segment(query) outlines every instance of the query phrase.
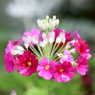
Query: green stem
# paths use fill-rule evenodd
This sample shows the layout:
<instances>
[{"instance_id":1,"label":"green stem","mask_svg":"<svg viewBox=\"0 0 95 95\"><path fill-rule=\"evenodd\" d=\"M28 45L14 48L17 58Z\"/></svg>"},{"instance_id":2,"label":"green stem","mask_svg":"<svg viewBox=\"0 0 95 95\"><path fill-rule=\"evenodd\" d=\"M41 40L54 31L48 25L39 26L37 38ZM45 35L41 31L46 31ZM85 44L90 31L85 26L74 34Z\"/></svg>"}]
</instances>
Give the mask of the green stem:
<instances>
[{"instance_id":1,"label":"green stem","mask_svg":"<svg viewBox=\"0 0 95 95\"><path fill-rule=\"evenodd\" d=\"M41 57L44 57L44 55L43 55L41 47L40 48L39 44L37 44L38 49L41 55Z\"/></svg>"},{"instance_id":2,"label":"green stem","mask_svg":"<svg viewBox=\"0 0 95 95\"><path fill-rule=\"evenodd\" d=\"M57 49L59 50L50 58L53 60L58 56L57 53L63 53L64 49L64 45L59 48L61 49Z\"/></svg>"},{"instance_id":3,"label":"green stem","mask_svg":"<svg viewBox=\"0 0 95 95\"><path fill-rule=\"evenodd\" d=\"M50 80L46 80L46 87L47 95L51 95L50 83Z\"/></svg>"},{"instance_id":4,"label":"green stem","mask_svg":"<svg viewBox=\"0 0 95 95\"><path fill-rule=\"evenodd\" d=\"M41 59L41 57L38 52L32 44L30 48L31 49L33 53L37 56L38 59Z\"/></svg>"}]
</instances>

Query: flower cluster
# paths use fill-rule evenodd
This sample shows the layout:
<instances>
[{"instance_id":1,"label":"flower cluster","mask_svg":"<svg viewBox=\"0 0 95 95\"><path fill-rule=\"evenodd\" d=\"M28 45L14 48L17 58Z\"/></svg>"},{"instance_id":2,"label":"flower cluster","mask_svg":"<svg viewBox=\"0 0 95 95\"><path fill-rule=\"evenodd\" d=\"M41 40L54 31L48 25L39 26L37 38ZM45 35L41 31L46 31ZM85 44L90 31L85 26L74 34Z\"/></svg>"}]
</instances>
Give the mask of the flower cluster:
<instances>
[{"instance_id":1,"label":"flower cluster","mask_svg":"<svg viewBox=\"0 0 95 95\"><path fill-rule=\"evenodd\" d=\"M75 75L75 72L77 72L82 75L85 75L88 70L88 62L91 57L90 50L88 44L86 44L86 41L82 40L77 30L73 33L64 31L66 30L56 28L56 26L58 26L59 21L55 16L51 19L48 15L46 18L46 20L39 20L37 21L39 26L42 30L36 29L32 29L31 32L26 31L20 39L16 41L9 41L5 50L4 61L6 67L6 71L10 73L14 71L15 70L20 74L25 76L29 76L33 74L34 73L38 72L38 76L42 77L47 80L54 79L58 82L67 82L71 80Z\"/></svg>"}]
</instances>

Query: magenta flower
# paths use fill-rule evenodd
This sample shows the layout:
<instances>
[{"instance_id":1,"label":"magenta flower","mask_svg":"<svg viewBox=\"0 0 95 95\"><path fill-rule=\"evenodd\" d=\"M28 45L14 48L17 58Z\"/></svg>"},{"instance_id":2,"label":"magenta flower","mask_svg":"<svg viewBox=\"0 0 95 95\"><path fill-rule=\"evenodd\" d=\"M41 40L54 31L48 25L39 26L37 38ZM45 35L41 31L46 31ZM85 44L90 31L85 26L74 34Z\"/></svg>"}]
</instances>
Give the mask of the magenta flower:
<instances>
[{"instance_id":1,"label":"magenta flower","mask_svg":"<svg viewBox=\"0 0 95 95\"><path fill-rule=\"evenodd\" d=\"M73 56L70 55L70 51L66 49L63 54L61 59L60 60L61 64L62 63L65 61L71 62L74 61Z\"/></svg>"},{"instance_id":2,"label":"magenta flower","mask_svg":"<svg viewBox=\"0 0 95 95\"><path fill-rule=\"evenodd\" d=\"M89 47L87 43L86 45L86 43L83 39L82 41L81 38L77 30L74 32L76 35L76 39L79 41L74 43L75 48L81 56L83 56L87 58L85 59L90 59L91 58L91 54L89 53L90 51L91 50L87 47Z\"/></svg>"},{"instance_id":3,"label":"magenta flower","mask_svg":"<svg viewBox=\"0 0 95 95\"><path fill-rule=\"evenodd\" d=\"M74 45L75 48L78 53L82 56L87 57L88 55L88 58L87 59L91 57L90 52L89 54L90 50L88 47L89 47L88 44L86 44L84 40L78 39L78 42L75 42Z\"/></svg>"},{"instance_id":4,"label":"magenta flower","mask_svg":"<svg viewBox=\"0 0 95 95\"><path fill-rule=\"evenodd\" d=\"M6 67L6 71L10 73L13 72L16 66L15 61L16 57L14 56L9 52L7 53L5 53L4 60L5 65Z\"/></svg>"},{"instance_id":5,"label":"magenta flower","mask_svg":"<svg viewBox=\"0 0 95 95\"><path fill-rule=\"evenodd\" d=\"M87 63L88 63L88 59L87 59L84 57L80 56L79 58L78 56L78 59L76 63L75 62L76 70L77 72L82 75L85 75L88 70L87 68L89 67Z\"/></svg>"},{"instance_id":6,"label":"magenta flower","mask_svg":"<svg viewBox=\"0 0 95 95\"><path fill-rule=\"evenodd\" d=\"M54 30L55 34L55 38L57 38L57 35L58 37L61 31L61 29L57 28L55 29Z\"/></svg>"},{"instance_id":7,"label":"magenta flower","mask_svg":"<svg viewBox=\"0 0 95 95\"><path fill-rule=\"evenodd\" d=\"M53 79L54 70L56 65L57 65L59 64L54 61L49 61L47 57L46 59L45 56L40 62L40 64L37 69L38 73L39 76L45 78L43 79L50 80L52 77Z\"/></svg>"},{"instance_id":8,"label":"magenta flower","mask_svg":"<svg viewBox=\"0 0 95 95\"><path fill-rule=\"evenodd\" d=\"M57 82L67 82L71 80L73 76L74 78L75 74L75 72L74 74L75 69L70 62L65 62L67 61L63 62L65 63L59 64L56 66L54 67L56 67L55 70L54 77Z\"/></svg>"},{"instance_id":9,"label":"magenta flower","mask_svg":"<svg viewBox=\"0 0 95 95\"><path fill-rule=\"evenodd\" d=\"M71 41L73 37L72 36L71 32L67 32L65 31L66 42L67 42Z\"/></svg>"},{"instance_id":10,"label":"magenta flower","mask_svg":"<svg viewBox=\"0 0 95 95\"><path fill-rule=\"evenodd\" d=\"M29 76L33 73L35 73L38 65L38 58L37 60L35 55L34 55L29 51L23 51L25 52L21 55L19 55L17 56L18 60L16 60L17 68L18 72L23 75L25 76Z\"/></svg>"}]
</instances>

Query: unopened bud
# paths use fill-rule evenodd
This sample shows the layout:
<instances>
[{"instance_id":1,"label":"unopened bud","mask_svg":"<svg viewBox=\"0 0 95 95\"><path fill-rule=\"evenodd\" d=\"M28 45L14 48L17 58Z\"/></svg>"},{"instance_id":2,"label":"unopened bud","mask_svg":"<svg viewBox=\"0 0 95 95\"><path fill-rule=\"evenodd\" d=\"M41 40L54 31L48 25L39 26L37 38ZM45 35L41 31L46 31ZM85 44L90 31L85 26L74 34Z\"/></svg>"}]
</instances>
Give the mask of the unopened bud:
<instances>
[{"instance_id":1,"label":"unopened bud","mask_svg":"<svg viewBox=\"0 0 95 95\"><path fill-rule=\"evenodd\" d=\"M50 18L48 17L50 16L46 16L46 19L42 20L37 20L38 25L41 30L45 32L50 32L56 28L57 28L58 24L59 24L59 20L55 18L57 17L55 16L54 15L52 19Z\"/></svg>"},{"instance_id":2,"label":"unopened bud","mask_svg":"<svg viewBox=\"0 0 95 95\"><path fill-rule=\"evenodd\" d=\"M11 93L11 95L17 95L16 90L12 90Z\"/></svg>"}]
</instances>

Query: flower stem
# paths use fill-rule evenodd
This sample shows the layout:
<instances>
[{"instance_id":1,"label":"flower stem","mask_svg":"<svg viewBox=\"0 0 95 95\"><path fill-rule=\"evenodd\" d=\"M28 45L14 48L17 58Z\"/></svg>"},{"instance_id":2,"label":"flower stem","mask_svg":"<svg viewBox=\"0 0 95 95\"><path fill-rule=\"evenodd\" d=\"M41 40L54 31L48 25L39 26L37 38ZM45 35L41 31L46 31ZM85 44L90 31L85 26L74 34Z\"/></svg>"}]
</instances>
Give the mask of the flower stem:
<instances>
[{"instance_id":1,"label":"flower stem","mask_svg":"<svg viewBox=\"0 0 95 95\"><path fill-rule=\"evenodd\" d=\"M37 44L38 49L41 55L41 57L45 57L44 56L42 52L41 47L40 48L39 44Z\"/></svg>"},{"instance_id":2,"label":"flower stem","mask_svg":"<svg viewBox=\"0 0 95 95\"><path fill-rule=\"evenodd\" d=\"M46 80L46 87L47 95L51 95L50 83L50 80Z\"/></svg>"},{"instance_id":3,"label":"flower stem","mask_svg":"<svg viewBox=\"0 0 95 95\"><path fill-rule=\"evenodd\" d=\"M38 52L34 47L35 46L31 45L31 48L30 48L35 55L36 55L38 59L41 59L41 57Z\"/></svg>"}]
</instances>

